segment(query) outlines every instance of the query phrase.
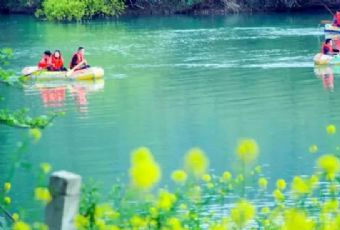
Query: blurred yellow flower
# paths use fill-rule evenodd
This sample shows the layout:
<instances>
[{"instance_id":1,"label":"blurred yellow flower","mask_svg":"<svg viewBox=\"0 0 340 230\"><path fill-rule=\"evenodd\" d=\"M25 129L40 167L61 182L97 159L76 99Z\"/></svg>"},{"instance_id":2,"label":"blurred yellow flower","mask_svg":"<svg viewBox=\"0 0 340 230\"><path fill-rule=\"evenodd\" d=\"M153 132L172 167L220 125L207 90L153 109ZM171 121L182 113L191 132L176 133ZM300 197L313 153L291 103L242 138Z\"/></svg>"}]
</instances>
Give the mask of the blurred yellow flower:
<instances>
[{"instance_id":1,"label":"blurred yellow flower","mask_svg":"<svg viewBox=\"0 0 340 230\"><path fill-rule=\"evenodd\" d=\"M293 179L291 186L291 191L297 195L304 195L309 194L312 190L312 183L311 185L310 180L304 179L299 176L295 176Z\"/></svg>"},{"instance_id":2,"label":"blurred yellow flower","mask_svg":"<svg viewBox=\"0 0 340 230\"><path fill-rule=\"evenodd\" d=\"M172 208L174 203L175 203L177 199L176 195L169 192L163 189L161 189L159 193L159 198L157 204L157 206L158 208L163 210L168 211Z\"/></svg>"},{"instance_id":3,"label":"blurred yellow flower","mask_svg":"<svg viewBox=\"0 0 340 230\"><path fill-rule=\"evenodd\" d=\"M228 171L226 171L224 172L222 177L225 182L226 180L226 182L231 180L232 178L232 174Z\"/></svg>"},{"instance_id":4,"label":"blurred yellow flower","mask_svg":"<svg viewBox=\"0 0 340 230\"><path fill-rule=\"evenodd\" d=\"M40 166L41 171L45 174L48 174L51 170L52 168L50 164L45 162L43 163L41 163Z\"/></svg>"},{"instance_id":5,"label":"blurred yellow flower","mask_svg":"<svg viewBox=\"0 0 340 230\"><path fill-rule=\"evenodd\" d=\"M20 217L18 213L14 213L13 212L12 217L15 222L19 220L20 218Z\"/></svg>"},{"instance_id":6,"label":"blurred yellow flower","mask_svg":"<svg viewBox=\"0 0 340 230\"><path fill-rule=\"evenodd\" d=\"M97 205L95 208L95 217L98 218L106 218L106 217L112 220L120 217L120 215L117 211L113 210L112 206L110 204L106 203L104 203Z\"/></svg>"},{"instance_id":7,"label":"blurred yellow flower","mask_svg":"<svg viewBox=\"0 0 340 230\"><path fill-rule=\"evenodd\" d=\"M118 226L114 225L106 225L104 229L107 230L121 230Z\"/></svg>"},{"instance_id":8,"label":"blurred yellow flower","mask_svg":"<svg viewBox=\"0 0 340 230\"><path fill-rule=\"evenodd\" d=\"M326 128L327 133L331 135L336 133L336 126L332 124L329 124Z\"/></svg>"},{"instance_id":9,"label":"blurred yellow flower","mask_svg":"<svg viewBox=\"0 0 340 230\"><path fill-rule=\"evenodd\" d=\"M211 181L211 176L208 174L204 174L201 178L203 181L207 183Z\"/></svg>"},{"instance_id":10,"label":"blurred yellow flower","mask_svg":"<svg viewBox=\"0 0 340 230\"><path fill-rule=\"evenodd\" d=\"M185 157L185 167L188 172L192 173L195 177L199 178L201 176L206 172L208 168L209 162L207 158L202 150L198 148L193 148L189 150Z\"/></svg>"},{"instance_id":11,"label":"blurred yellow flower","mask_svg":"<svg viewBox=\"0 0 340 230\"><path fill-rule=\"evenodd\" d=\"M323 171L326 175L328 179L333 180L340 169L340 163L339 159L335 156L330 154L326 154L328 155L324 155L319 158L318 157L317 163L318 167L323 170Z\"/></svg>"},{"instance_id":12,"label":"blurred yellow flower","mask_svg":"<svg viewBox=\"0 0 340 230\"><path fill-rule=\"evenodd\" d=\"M285 212L284 217L284 221L282 229L285 230L314 230L315 225L312 219L307 216L304 212L294 209L290 209L286 211Z\"/></svg>"},{"instance_id":13,"label":"blurred yellow flower","mask_svg":"<svg viewBox=\"0 0 340 230\"><path fill-rule=\"evenodd\" d=\"M33 228L37 230L48 230L48 226L45 224L40 222L36 222L33 224Z\"/></svg>"},{"instance_id":14,"label":"blurred yellow flower","mask_svg":"<svg viewBox=\"0 0 340 230\"><path fill-rule=\"evenodd\" d=\"M147 222L142 218L140 216L134 215L130 220L131 225L135 228L137 229L141 229L145 227L147 224Z\"/></svg>"},{"instance_id":15,"label":"blurred yellow flower","mask_svg":"<svg viewBox=\"0 0 340 230\"><path fill-rule=\"evenodd\" d=\"M10 191L11 187L11 183L7 182L5 183L4 184L4 190L6 193Z\"/></svg>"},{"instance_id":16,"label":"blurred yellow flower","mask_svg":"<svg viewBox=\"0 0 340 230\"><path fill-rule=\"evenodd\" d=\"M19 221L15 222L12 226L12 230L31 230L31 227L26 223L22 221Z\"/></svg>"},{"instance_id":17,"label":"blurred yellow flower","mask_svg":"<svg viewBox=\"0 0 340 230\"><path fill-rule=\"evenodd\" d=\"M238 145L236 149L236 152L240 160L245 163L249 163L253 161L257 158L259 152L259 148L257 143L255 140L251 139L244 139L240 141L239 141Z\"/></svg>"},{"instance_id":18,"label":"blurred yellow flower","mask_svg":"<svg viewBox=\"0 0 340 230\"><path fill-rule=\"evenodd\" d=\"M278 179L276 183L277 190L278 189L282 191L286 188L286 183L284 179Z\"/></svg>"},{"instance_id":19,"label":"blurred yellow flower","mask_svg":"<svg viewBox=\"0 0 340 230\"><path fill-rule=\"evenodd\" d=\"M266 189L268 184L268 182L266 178L262 177L258 179L258 184L261 189Z\"/></svg>"},{"instance_id":20,"label":"blurred yellow flower","mask_svg":"<svg viewBox=\"0 0 340 230\"><path fill-rule=\"evenodd\" d=\"M309 152L311 153L315 153L319 150L318 149L317 145L314 144L309 147Z\"/></svg>"},{"instance_id":21,"label":"blurred yellow flower","mask_svg":"<svg viewBox=\"0 0 340 230\"><path fill-rule=\"evenodd\" d=\"M82 215L78 214L78 216L77 214L74 220L74 224L77 230L78 229L82 229L80 230L87 229L87 226L88 228L90 222L89 221L88 217L86 217Z\"/></svg>"},{"instance_id":22,"label":"blurred yellow flower","mask_svg":"<svg viewBox=\"0 0 340 230\"><path fill-rule=\"evenodd\" d=\"M31 129L29 131L29 135L33 138L35 142L38 142L40 139L42 135L40 129L36 128Z\"/></svg>"},{"instance_id":23,"label":"blurred yellow flower","mask_svg":"<svg viewBox=\"0 0 340 230\"><path fill-rule=\"evenodd\" d=\"M245 200L239 201L241 202L236 203L235 207L231 209L230 215L231 219L236 225L240 230L243 226L244 226L251 220L254 218L255 214L256 211L254 206L249 202Z\"/></svg>"},{"instance_id":24,"label":"blurred yellow flower","mask_svg":"<svg viewBox=\"0 0 340 230\"><path fill-rule=\"evenodd\" d=\"M38 201L40 201L45 204L49 203L52 199L51 195L48 188L42 187L37 187L37 189L36 187L34 191L35 199Z\"/></svg>"},{"instance_id":25,"label":"blurred yellow flower","mask_svg":"<svg viewBox=\"0 0 340 230\"><path fill-rule=\"evenodd\" d=\"M134 186L141 189L150 189L160 180L161 176L161 171L159 165L155 162L151 153L147 148L143 147L142 147L132 152L131 158L130 177L130 178L133 185Z\"/></svg>"},{"instance_id":26,"label":"blurred yellow flower","mask_svg":"<svg viewBox=\"0 0 340 230\"><path fill-rule=\"evenodd\" d=\"M5 196L4 198L4 202L7 206L8 205L11 203L11 198L9 196Z\"/></svg>"},{"instance_id":27,"label":"blurred yellow flower","mask_svg":"<svg viewBox=\"0 0 340 230\"><path fill-rule=\"evenodd\" d=\"M322 208L322 212L325 213L337 213L338 211L339 205L339 201L335 199L333 199L331 200L325 201L323 204Z\"/></svg>"},{"instance_id":28,"label":"blurred yellow flower","mask_svg":"<svg viewBox=\"0 0 340 230\"><path fill-rule=\"evenodd\" d=\"M263 207L261 210L261 213L266 214L268 214L270 211L271 210L267 207Z\"/></svg>"},{"instance_id":29,"label":"blurred yellow flower","mask_svg":"<svg viewBox=\"0 0 340 230\"><path fill-rule=\"evenodd\" d=\"M171 177L172 180L177 183L185 183L187 179L187 173L183 170L176 170L172 172Z\"/></svg>"},{"instance_id":30,"label":"blurred yellow flower","mask_svg":"<svg viewBox=\"0 0 340 230\"><path fill-rule=\"evenodd\" d=\"M96 229L100 230L104 230L106 226L106 224L104 220L99 218L97 218L96 217L95 222Z\"/></svg>"},{"instance_id":31,"label":"blurred yellow flower","mask_svg":"<svg viewBox=\"0 0 340 230\"><path fill-rule=\"evenodd\" d=\"M281 202L284 201L285 197L281 191L279 189L275 189L272 194L275 199L277 202Z\"/></svg>"}]
</instances>

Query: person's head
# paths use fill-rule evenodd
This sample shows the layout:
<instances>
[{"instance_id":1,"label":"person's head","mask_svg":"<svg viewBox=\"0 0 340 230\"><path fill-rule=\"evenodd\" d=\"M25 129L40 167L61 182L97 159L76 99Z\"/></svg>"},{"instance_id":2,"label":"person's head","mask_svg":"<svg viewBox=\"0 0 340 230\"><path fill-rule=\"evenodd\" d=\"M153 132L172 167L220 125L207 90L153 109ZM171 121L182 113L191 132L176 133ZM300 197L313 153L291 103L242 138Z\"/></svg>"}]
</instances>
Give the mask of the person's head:
<instances>
[{"instance_id":1,"label":"person's head","mask_svg":"<svg viewBox=\"0 0 340 230\"><path fill-rule=\"evenodd\" d=\"M332 44L332 39L329 38L325 40L325 44L333 45Z\"/></svg>"},{"instance_id":2,"label":"person's head","mask_svg":"<svg viewBox=\"0 0 340 230\"><path fill-rule=\"evenodd\" d=\"M85 52L85 51L84 47L79 47L78 50L78 52L84 54Z\"/></svg>"},{"instance_id":3,"label":"person's head","mask_svg":"<svg viewBox=\"0 0 340 230\"><path fill-rule=\"evenodd\" d=\"M61 53L60 50L55 50L54 54L53 54L55 58L60 58L61 57Z\"/></svg>"},{"instance_id":4,"label":"person's head","mask_svg":"<svg viewBox=\"0 0 340 230\"><path fill-rule=\"evenodd\" d=\"M50 50L46 50L45 52L44 50L44 55L47 56L51 56L51 54Z\"/></svg>"}]
</instances>

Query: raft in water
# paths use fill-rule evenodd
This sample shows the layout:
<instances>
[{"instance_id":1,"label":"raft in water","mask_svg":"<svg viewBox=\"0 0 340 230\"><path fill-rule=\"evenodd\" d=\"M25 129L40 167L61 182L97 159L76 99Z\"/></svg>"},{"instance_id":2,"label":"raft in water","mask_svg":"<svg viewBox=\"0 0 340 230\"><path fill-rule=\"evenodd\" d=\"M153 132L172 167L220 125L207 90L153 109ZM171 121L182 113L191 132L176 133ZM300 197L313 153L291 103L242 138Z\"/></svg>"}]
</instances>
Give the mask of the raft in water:
<instances>
[{"instance_id":1,"label":"raft in water","mask_svg":"<svg viewBox=\"0 0 340 230\"><path fill-rule=\"evenodd\" d=\"M340 55L330 56L332 55L325 55L321 53L319 53L315 55L313 59L315 65L340 65Z\"/></svg>"},{"instance_id":2,"label":"raft in water","mask_svg":"<svg viewBox=\"0 0 340 230\"><path fill-rule=\"evenodd\" d=\"M324 31L327 32L336 33L340 33L340 27L334 26L331 24L325 24Z\"/></svg>"},{"instance_id":3,"label":"raft in water","mask_svg":"<svg viewBox=\"0 0 340 230\"><path fill-rule=\"evenodd\" d=\"M104 70L102 68L98 67L90 67L85 69L79 70L77 70L73 72L68 76L68 72L66 71L51 71L43 70L29 71L37 67L25 67L22 71L26 78L30 80L40 80L44 81L55 80L93 80L103 78L104 74ZM30 72L30 75L25 73Z\"/></svg>"}]
</instances>

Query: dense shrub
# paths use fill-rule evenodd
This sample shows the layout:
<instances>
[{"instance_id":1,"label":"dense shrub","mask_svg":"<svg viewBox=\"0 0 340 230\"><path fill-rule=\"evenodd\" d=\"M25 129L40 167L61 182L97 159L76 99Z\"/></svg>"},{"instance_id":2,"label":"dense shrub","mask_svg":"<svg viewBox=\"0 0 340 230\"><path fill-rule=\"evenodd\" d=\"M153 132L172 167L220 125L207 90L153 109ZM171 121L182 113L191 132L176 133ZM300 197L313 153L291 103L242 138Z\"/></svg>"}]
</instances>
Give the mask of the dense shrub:
<instances>
[{"instance_id":1,"label":"dense shrub","mask_svg":"<svg viewBox=\"0 0 340 230\"><path fill-rule=\"evenodd\" d=\"M82 19L91 18L95 16L113 16L121 14L123 11L125 6L123 0L71 0L73 1L65 0L45 0L42 4L42 8L37 10L35 14L38 17L45 17L49 20L68 21L76 20L78 21Z\"/></svg>"}]
</instances>

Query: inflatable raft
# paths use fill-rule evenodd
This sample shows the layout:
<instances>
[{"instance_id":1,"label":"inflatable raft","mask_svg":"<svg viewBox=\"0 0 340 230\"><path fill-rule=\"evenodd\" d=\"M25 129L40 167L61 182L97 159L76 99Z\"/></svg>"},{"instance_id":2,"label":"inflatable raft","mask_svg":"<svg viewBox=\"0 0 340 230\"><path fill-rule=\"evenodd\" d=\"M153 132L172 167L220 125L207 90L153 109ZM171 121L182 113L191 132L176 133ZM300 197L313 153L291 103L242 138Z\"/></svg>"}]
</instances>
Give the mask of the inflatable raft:
<instances>
[{"instance_id":1,"label":"inflatable raft","mask_svg":"<svg viewBox=\"0 0 340 230\"><path fill-rule=\"evenodd\" d=\"M329 55L325 55L321 53L319 53L315 55L313 59L315 65L340 65L340 55L331 56Z\"/></svg>"},{"instance_id":2,"label":"inflatable raft","mask_svg":"<svg viewBox=\"0 0 340 230\"><path fill-rule=\"evenodd\" d=\"M103 78L104 74L104 70L102 68L98 67L92 67L85 69L75 71L71 72L63 71L56 71L38 70L37 67L25 67L22 71L22 73L26 79L33 80L39 80L43 81L54 80L93 80Z\"/></svg>"},{"instance_id":3,"label":"inflatable raft","mask_svg":"<svg viewBox=\"0 0 340 230\"><path fill-rule=\"evenodd\" d=\"M324 31L327 32L336 33L340 33L340 27L334 26L331 24L325 24Z\"/></svg>"}]
</instances>

